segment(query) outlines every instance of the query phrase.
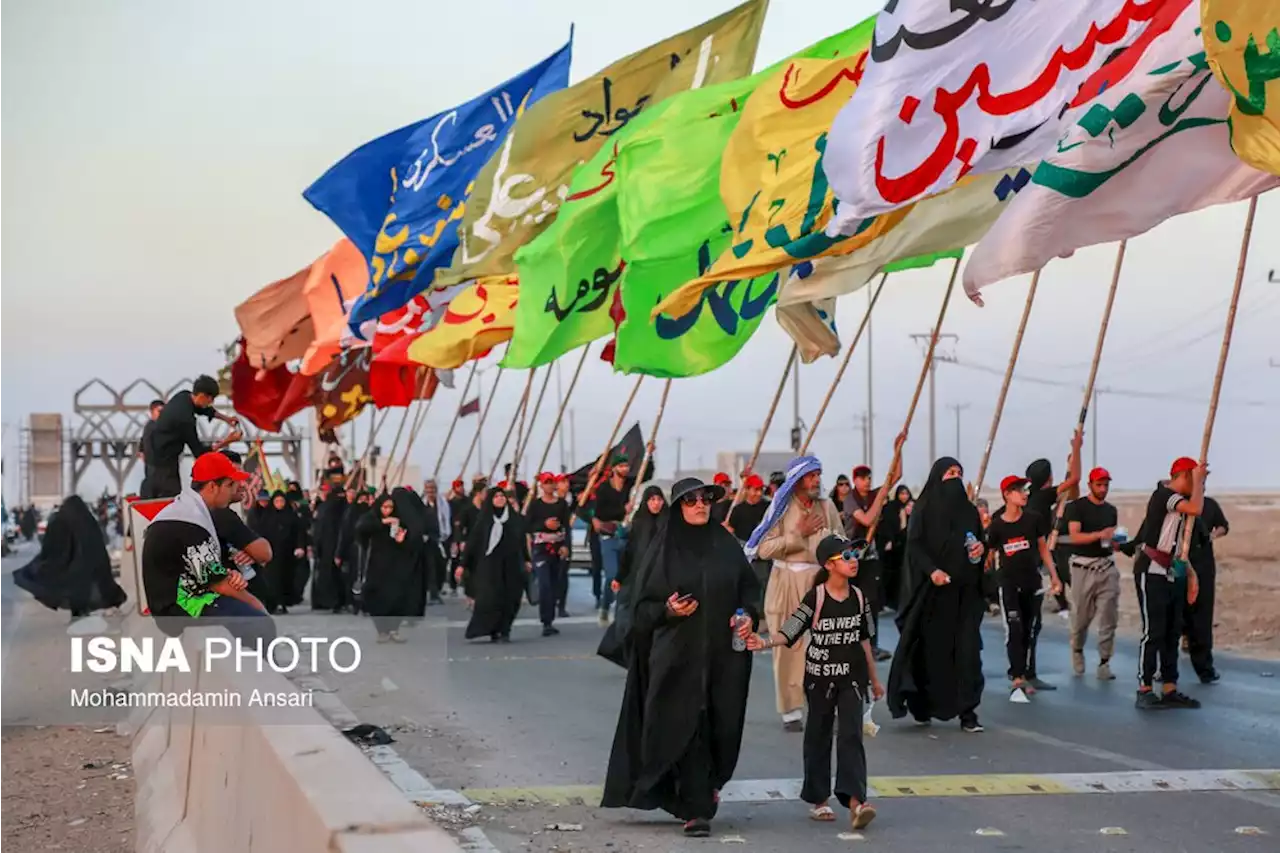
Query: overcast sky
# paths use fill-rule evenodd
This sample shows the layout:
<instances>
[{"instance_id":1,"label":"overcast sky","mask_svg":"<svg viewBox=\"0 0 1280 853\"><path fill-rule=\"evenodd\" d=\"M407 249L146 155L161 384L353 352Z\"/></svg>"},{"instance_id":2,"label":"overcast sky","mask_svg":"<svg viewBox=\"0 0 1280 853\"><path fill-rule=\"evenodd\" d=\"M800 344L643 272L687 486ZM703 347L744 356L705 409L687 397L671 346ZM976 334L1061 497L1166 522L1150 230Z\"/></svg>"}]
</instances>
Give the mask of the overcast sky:
<instances>
[{"instance_id":1,"label":"overcast sky","mask_svg":"<svg viewBox=\"0 0 1280 853\"><path fill-rule=\"evenodd\" d=\"M3 315L3 410L6 497L15 497L18 431L31 411L70 412L72 392L94 375L120 387L143 375L162 385L219 367L221 347L236 336L232 307L261 286L310 262L341 235L301 199L300 191L337 159L365 140L468 99L553 51L576 23L573 80L587 76L614 59L724 11L731 0L653 0L640 4L553 0L449 4L433 2L76 2L72 0L12 0L3 6ZM1245 213L1243 203L1176 219L1131 242L1098 383L1118 392L1101 396L1098 455L1122 487L1145 488L1180 454L1197 455ZM1100 245L1046 268L1020 363L1020 375L1011 392L988 479L1022 468L1034 457L1065 458L1116 247ZM1279 284L1268 283L1268 269L1280 265L1280 193L1262 198L1211 459L1214 488L1280 486L1280 399ZM685 467L713 466L717 450L750 449L790 344L771 319L734 362L712 375L674 383L661 435L660 474L672 472L678 436ZM960 458L976 470L1027 284L1013 279L988 290L986 309L956 299L944 328L960 338L937 373L938 452L956 452L954 405L962 405ZM907 335L930 329L949 271L939 268L892 277L873 322L875 463L882 471L908 405L921 353ZM867 0L790 0L774 3L764 28L757 68L858 21L881 5ZM863 460L857 417L868 408L865 352L858 353L814 446L833 474ZM631 382L592 358L573 405L578 462L598 450ZM812 418L836 368L829 360L801 369L801 417ZM907 480L919 483L929 466L927 393L907 448ZM439 404L415 450L415 462L432 469L453 403ZM485 443L490 454L513 411L523 376L507 377ZM765 448L783 450L793 411L789 392ZM866 305L863 294L843 299L838 318L848 337ZM662 384L648 380L635 409L648 425ZM444 473L455 474L467 442L455 439ZM534 434L539 453L553 416L547 411ZM1130 390L1169 395L1169 400L1132 397Z\"/></svg>"}]
</instances>

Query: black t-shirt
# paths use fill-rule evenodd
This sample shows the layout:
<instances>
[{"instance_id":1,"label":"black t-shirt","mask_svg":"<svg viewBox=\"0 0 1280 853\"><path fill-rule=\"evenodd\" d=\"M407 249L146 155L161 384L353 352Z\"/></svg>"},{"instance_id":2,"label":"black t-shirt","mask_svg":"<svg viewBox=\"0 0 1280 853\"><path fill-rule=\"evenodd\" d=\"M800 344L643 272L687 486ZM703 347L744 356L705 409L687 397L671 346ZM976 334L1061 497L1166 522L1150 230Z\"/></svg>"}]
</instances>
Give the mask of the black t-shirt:
<instances>
[{"instance_id":1,"label":"black t-shirt","mask_svg":"<svg viewBox=\"0 0 1280 853\"><path fill-rule=\"evenodd\" d=\"M806 649L805 685L820 684L854 685L863 690L870 679L866 659L861 642L874 640L872 612L856 588L851 586L846 599L842 602L825 593L815 626L814 614L817 598L817 587L811 589L782 626L780 632L785 637L788 647L793 646L806 631L812 632Z\"/></svg>"},{"instance_id":2,"label":"black t-shirt","mask_svg":"<svg viewBox=\"0 0 1280 853\"><path fill-rule=\"evenodd\" d=\"M596 496L594 508L594 517L602 522L622 522L625 517L625 508L629 493L628 485L625 481L622 490L615 489L611 479L600 484L596 491Z\"/></svg>"},{"instance_id":3,"label":"black t-shirt","mask_svg":"<svg viewBox=\"0 0 1280 853\"><path fill-rule=\"evenodd\" d=\"M1052 531L1056 516L1058 500L1057 486L1046 486L1038 490L1034 490L1030 495L1025 510L1039 515L1046 523L1046 531ZM1065 533L1065 525L1059 524L1059 534Z\"/></svg>"},{"instance_id":4,"label":"black t-shirt","mask_svg":"<svg viewBox=\"0 0 1280 853\"><path fill-rule=\"evenodd\" d=\"M218 542L202 527L185 521L164 520L151 523L145 531L142 555L142 575L148 606L155 617L195 617L220 596L208 590L208 585L225 576L227 571L220 559Z\"/></svg>"},{"instance_id":5,"label":"black t-shirt","mask_svg":"<svg viewBox=\"0 0 1280 853\"><path fill-rule=\"evenodd\" d=\"M1048 521L1038 514L1025 509L1023 513L1016 521L1007 521L1002 513L993 516L987 532L988 547L997 552L1001 573L1001 583L1022 590L1038 590L1042 585L1040 570L1041 560L1038 541L1040 537L1047 537L1049 529Z\"/></svg>"},{"instance_id":6,"label":"black t-shirt","mask_svg":"<svg viewBox=\"0 0 1280 853\"><path fill-rule=\"evenodd\" d=\"M1150 496L1141 530L1143 545L1171 555L1176 552L1182 533L1183 523L1188 516L1175 511L1177 506L1188 498L1170 489L1165 483L1160 483Z\"/></svg>"},{"instance_id":7,"label":"black t-shirt","mask_svg":"<svg viewBox=\"0 0 1280 853\"><path fill-rule=\"evenodd\" d=\"M732 502L732 496L727 497L712 504L710 512L710 522L717 524L722 524L727 520Z\"/></svg>"},{"instance_id":8,"label":"black t-shirt","mask_svg":"<svg viewBox=\"0 0 1280 853\"><path fill-rule=\"evenodd\" d=\"M554 555L564 546L569 528L569 507L561 498L548 503L539 496L531 502L527 515L528 530L532 540L534 554L539 556ZM552 531L547 528L546 521L552 518L558 519L560 523L557 531Z\"/></svg>"},{"instance_id":9,"label":"black t-shirt","mask_svg":"<svg viewBox=\"0 0 1280 853\"><path fill-rule=\"evenodd\" d=\"M211 509L211 514L221 547L220 554L222 565L229 567L235 566L232 557L233 549L243 551L247 546L261 537L248 526L235 511L229 508Z\"/></svg>"},{"instance_id":10,"label":"black t-shirt","mask_svg":"<svg viewBox=\"0 0 1280 853\"><path fill-rule=\"evenodd\" d=\"M1100 505L1095 503L1088 497L1083 497L1067 504L1064 513L1066 523L1079 522L1083 533L1093 533L1117 526L1118 522L1118 514L1116 508L1105 501ZM1082 545L1073 543L1071 547L1075 555L1088 558L1097 558L1109 556L1112 552L1112 548L1107 548L1100 541Z\"/></svg>"},{"instance_id":11,"label":"black t-shirt","mask_svg":"<svg viewBox=\"0 0 1280 853\"><path fill-rule=\"evenodd\" d=\"M734 508L729 517L729 527L737 539L745 543L762 521L768 509L770 502L767 498L763 498L755 504L740 503Z\"/></svg>"},{"instance_id":12,"label":"black t-shirt","mask_svg":"<svg viewBox=\"0 0 1280 853\"><path fill-rule=\"evenodd\" d=\"M150 448L147 461L152 468L175 471L184 448L189 449L193 456L198 456L208 451L209 447L200 441L196 428L195 418L198 414L211 420L216 418L216 411L210 407L196 407L189 391L180 391L167 402L156 420L150 436Z\"/></svg>"}]
</instances>

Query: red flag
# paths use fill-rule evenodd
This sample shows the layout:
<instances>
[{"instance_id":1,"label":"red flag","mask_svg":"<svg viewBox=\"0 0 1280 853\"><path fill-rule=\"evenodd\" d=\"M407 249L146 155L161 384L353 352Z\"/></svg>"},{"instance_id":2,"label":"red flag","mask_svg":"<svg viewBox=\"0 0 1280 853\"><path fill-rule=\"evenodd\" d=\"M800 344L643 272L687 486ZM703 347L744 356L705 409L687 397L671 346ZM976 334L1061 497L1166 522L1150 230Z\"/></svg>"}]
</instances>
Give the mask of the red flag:
<instances>
[{"instance_id":1,"label":"red flag","mask_svg":"<svg viewBox=\"0 0 1280 853\"><path fill-rule=\"evenodd\" d=\"M458 413L460 417L463 417L480 413L480 401L479 396L466 403L461 406Z\"/></svg>"},{"instance_id":2,"label":"red flag","mask_svg":"<svg viewBox=\"0 0 1280 853\"><path fill-rule=\"evenodd\" d=\"M271 432L277 432L282 428L283 420L305 407L305 400L297 407L287 411L283 410L281 405L295 377L283 365L267 370L259 370L250 363L246 347L242 338L239 347L239 354L231 366L231 390L230 395L235 411L258 428Z\"/></svg>"},{"instance_id":3,"label":"red flag","mask_svg":"<svg viewBox=\"0 0 1280 853\"><path fill-rule=\"evenodd\" d=\"M293 374L290 383L280 400L274 415L274 419L281 424L289 417L305 409L312 404L316 389L316 383L317 377Z\"/></svg>"},{"instance_id":4,"label":"red flag","mask_svg":"<svg viewBox=\"0 0 1280 853\"><path fill-rule=\"evenodd\" d=\"M374 403L379 408L408 406L414 399L430 399L438 386L439 381L435 371L410 361L407 354L409 345L417 334L402 334L393 338L383 338L380 334L375 340L374 350L375 354L370 369L370 388ZM424 375L427 383L424 388Z\"/></svg>"},{"instance_id":5,"label":"red flag","mask_svg":"<svg viewBox=\"0 0 1280 853\"><path fill-rule=\"evenodd\" d=\"M614 324L614 335L606 344L600 356L601 360L614 365L617 340L616 336L617 330L627 317L622 300L621 289L617 288L614 292L608 315Z\"/></svg>"}]
</instances>

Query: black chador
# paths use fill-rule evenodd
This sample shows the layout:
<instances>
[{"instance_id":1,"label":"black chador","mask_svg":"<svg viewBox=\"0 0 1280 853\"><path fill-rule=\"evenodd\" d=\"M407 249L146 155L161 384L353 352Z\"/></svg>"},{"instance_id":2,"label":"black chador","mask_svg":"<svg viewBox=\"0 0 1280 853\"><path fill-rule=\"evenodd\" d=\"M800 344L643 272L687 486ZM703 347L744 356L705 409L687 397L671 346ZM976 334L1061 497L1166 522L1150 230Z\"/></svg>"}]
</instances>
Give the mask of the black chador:
<instances>
[{"instance_id":1,"label":"black chador","mask_svg":"<svg viewBox=\"0 0 1280 853\"><path fill-rule=\"evenodd\" d=\"M87 615L92 610L116 607L124 603L126 595L112 577L110 562L101 527L81 498L73 494L65 500L49 521L39 555L29 563L13 573L15 584L30 593L49 609L69 609L73 616Z\"/></svg>"},{"instance_id":2,"label":"black chador","mask_svg":"<svg viewBox=\"0 0 1280 853\"><path fill-rule=\"evenodd\" d=\"M375 500L372 510L362 514L356 524L356 537L360 544L359 557L363 562L358 575L363 577L362 606L373 618L379 634L385 635L395 631L403 620L421 614L414 593L420 581L421 554L423 546L423 530L406 489L396 489L391 495L383 494Z\"/></svg>"},{"instance_id":3,"label":"black chador","mask_svg":"<svg viewBox=\"0 0 1280 853\"><path fill-rule=\"evenodd\" d=\"M300 558L296 556L296 551L305 547L305 535L301 521L292 507L288 503L284 492L278 491L271 496L271 501L265 509L258 509L251 528L271 545L272 560L260 569L251 583L251 590L262 602L269 613L275 612L277 608L287 606L294 584L294 573Z\"/></svg>"},{"instance_id":4,"label":"black chador","mask_svg":"<svg viewBox=\"0 0 1280 853\"><path fill-rule=\"evenodd\" d=\"M314 516L312 536L315 560L311 591L312 609L338 611L350 602L350 590L341 567L337 563L338 541L347 504L345 496L340 490L333 489L318 506Z\"/></svg>"},{"instance_id":5,"label":"black chador","mask_svg":"<svg viewBox=\"0 0 1280 853\"><path fill-rule=\"evenodd\" d=\"M464 636L469 639L487 636L496 642L509 640L512 625L520 608L526 587L526 574L529 563L524 519L502 491L495 489L488 496L470 533L464 557L467 591L474 599L474 608Z\"/></svg>"}]
</instances>

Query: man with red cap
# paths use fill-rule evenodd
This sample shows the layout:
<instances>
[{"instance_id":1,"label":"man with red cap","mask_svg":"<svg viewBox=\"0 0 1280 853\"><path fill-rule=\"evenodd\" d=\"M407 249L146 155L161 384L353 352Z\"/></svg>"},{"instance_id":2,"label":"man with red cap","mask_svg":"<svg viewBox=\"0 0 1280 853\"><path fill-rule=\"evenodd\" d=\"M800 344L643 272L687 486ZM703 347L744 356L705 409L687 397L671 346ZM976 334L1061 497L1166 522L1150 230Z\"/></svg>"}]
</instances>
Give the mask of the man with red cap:
<instances>
[{"instance_id":1,"label":"man with red cap","mask_svg":"<svg viewBox=\"0 0 1280 853\"><path fill-rule=\"evenodd\" d=\"M560 633L554 626L560 589L564 584L562 576L568 572L570 513L567 503L557 496L555 474L544 472L537 477L540 490L539 496L531 502L526 518L527 524L528 548L538 586L540 616L543 637Z\"/></svg>"},{"instance_id":2,"label":"man with red cap","mask_svg":"<svg viewBox=\"0 0 1280 853\"><path fill-rule=\"evenodd\" d=\"M719 472L714 475L713 484L720 487L723 491L722 497L711 507L711 523L725 525L732 504L735 492L733 486L732 479L727 473Z\"/></svg>"},{"instance_id":3,"label":"man with red cap","mask_svg":"<svg viewBox=\"0 0 1280 853\"><path fill-rule=\"evenodd\" d=\"M1138 539L1134 570L1142 627L1139 649L1139 685L1135 705L1142 710L1200 707L1200 702L1177 691L1179 638L1183 622L1184 602L1195 603L1198 593L1198 581L1193 567L1181 558L1181 544L1185 525L1193 522L1204 511L1204 488L1207 466L1189 457L1180 457L1172 463L1169 481L1159 483L1150 497ZM1162 692L1156 692L1152 686L1158 674L1162 684Z\"/></svg>"},{"instance_id":4,"label":"man with red cap","mask_svg":"<svg viewBox=\"0 0 1280 853\"><path fill-rule=\"evenodd\" d=\"M1069 562L1071 578L1070 639L1073 673L1079 677L1085 670L1085 645L1090 624L1097 618L1099 663L1096 672L1097 679L1107 681L1115 679L1109 664L1114 648L1120 591L1120 579L1113 552L1115 544L1124 544L1117 532L1118 516L1116 508L1106 501L1112 477L1106 469L1097 467L1088 474L1088 494L1067 504L1064 514L1071 551Z\"/></svg>"},{"instance_id":5,"label":"man with red cap","mask_svg":"<svg viewBox=\"0 0 1280 853\"><path fill-rule=\"evenodd\" d=\"M1006 644L1011 682L1010 702L1026 703L1035 691L1029 669L1034 658L1040 623L1036 616L1042 606L1045 589L1040 566L1045 568L1051 579L1051 591L1056 595L1061 585L1047 542L1051 522L1032 510L1026 509L1030 496L1031 482L1023 477L1011 475L1001 480L1000 489L1006 506L992 517L987 532L988 552L995 554L1000 568L999 601L1006 625Z\"/></svg>"}]
</instances>

